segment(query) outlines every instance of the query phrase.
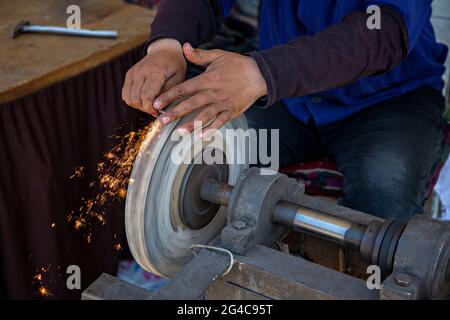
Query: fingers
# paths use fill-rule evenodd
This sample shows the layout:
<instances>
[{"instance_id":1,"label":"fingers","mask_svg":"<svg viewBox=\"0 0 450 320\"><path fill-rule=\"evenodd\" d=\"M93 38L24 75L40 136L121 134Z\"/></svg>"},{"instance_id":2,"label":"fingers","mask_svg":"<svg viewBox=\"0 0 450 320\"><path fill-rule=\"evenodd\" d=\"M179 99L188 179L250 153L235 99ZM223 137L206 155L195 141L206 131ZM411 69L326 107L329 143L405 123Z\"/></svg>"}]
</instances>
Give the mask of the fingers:
<instances>
[{"instance_id":1,"label":"fingers","mask_svg":"<svg viewBox=\"0 0 450 320\"><path fill-rule=\"evenodd\" d=\"M158 111L153 107L154 101L157 96L162 90L164 83L164 79L160 79L150 78L145 80L140 93L142 104L142 111L146 112L150 114L155 117L158 117L159 115Z\"/></svg>"},{"instance_id":2,"label":"fingers","mask_svg":"<svg viewBox=\"0 0 450 320\"><path fill-rule=\"evenodd\" d=\"M130 106L138 109L142 109L141 93L142 87L144 83L145 79L144 75L137 73L133 67L127 72L124 85L122 89L122 98L125 103Z\"/></svg>"},{"instance_id":3,"label":"fingers","mask_svg":"<svg viewBox=\"0 0 450 320\"><path fill-rule=\"evenodd\" d=\"M232 115L230 111L223 111L217 115L215 119L210 125L205 128L203 128L202 132L205 133L208 131L213 130L218 130L223 127L226 123L232 119Z\"/></svg>"},{"instance_id":4,"label":"fingers","mask_svg":"<svg viewBox=\"0 0 450 320\"><path fill-rule=\"evenodd\" d=\"M154 105L155 109L162 110L175 101L179 100L183 98L191 96L201 90L206 88L206 81L203 75L201 75L186 81L173 87L167 91L163 93L155 100Z\"/></svg>"},{"instance_id":5,"label":"fingers","mask_svg":"<svg viewBox=\"0 0 450 320\"><path fill-rule=\"evenodd\" d=\"M159 115L158 111L154 109L153 104L156 97L160 94L165 82L164 76L156 74L150 75L148 78L132 69L127 72L122 90L122 98L127 105L143 111L150 114L155 117Z\"/></svg>"},{"instance_id":6,"label":"fingers","mask_svg":"<svg viewBox=\"0 0 450 320\"><path fill-rule=\"evenodd\" d=\"M163 87L160 92L163 93L174 87L176 85L182 82L185 79L176 76L172 76L174 77L169 78L165 83Z\"/></svg>"},{"instance_id":7,"label":"fingers","mask_svg":"<svg viewBox=\"0 0 450 320\"><path fill-rule=\"evenodd\" d=\"M182 132L186 132L191 133L196 129L198 129L200 124L200 127L204 127L209 125L216 119L217 115L223 111L223 110L220 106L216 105L209 105L203 109L194 119L179 127L178 130Z\"/></svg>"},{"instance_id":8,"label":"fingers","mask_svg":"<svg viewBox=\"0 0 450 320\"><path fill-rule=\"evenodd\" d=\"M127 72L125 79L124 84L122 88L122 100L129 105L131 105L128 103L131 103L131 89L133 81L132 79L133 79L130 71Z\"/></svg>"},{"instance_id":9,"label":"fingers","mask_svg":"<svg viewBox=\"0 0 450 320\"><path fill-rule=\"evenodd\" d=\"M211 76L206 72L201 75L177 85L170 87L165 91L163 87L163 93L155 99L153 106L157 110L162 110L175 101L188 97L202 90L207 90L211 83ZM186 44L183 48L187 59L197 64L207 65L222 55L222 51L218 50L211 50L193 49L190 44Z\"/></svg>"},{"instance_id":10,"label":"fingers","mask_svg":"<svg viewBox=\"0 0 450 320\"><path fill-rule=\"evenodd\" d=\"M194 49L189 43L185 43L183 46L183 51L185 56L187 60L197 65L205 66L206 67L222 55L220 50L209 50L197 49L199 48Z\"/></svg>"},{"instance_id":11,"label":"fingers","mask_svg":"<svg viewBox=\"0 0 450 320\"><path fill-rule=\"evenodd\" d=\"M158 118L164 125L166 125L194 111L203 107L208 104L212 99L207 93L201 92L181 102L176 106L166 112Z\"/></svg>"},{"instance_id":12,"label":"fingers","mask_svg":"<svg viewBox=\"0 0 450 320\"><path fill-rule=\"evenodd\" d=\"M131 101L130 99L131 106L136 107L134 108L142 109L141 92L145 79L142 75L138 75L133 78L133 82L131 88L130 97Z\"/></svg>"}]
</instances>

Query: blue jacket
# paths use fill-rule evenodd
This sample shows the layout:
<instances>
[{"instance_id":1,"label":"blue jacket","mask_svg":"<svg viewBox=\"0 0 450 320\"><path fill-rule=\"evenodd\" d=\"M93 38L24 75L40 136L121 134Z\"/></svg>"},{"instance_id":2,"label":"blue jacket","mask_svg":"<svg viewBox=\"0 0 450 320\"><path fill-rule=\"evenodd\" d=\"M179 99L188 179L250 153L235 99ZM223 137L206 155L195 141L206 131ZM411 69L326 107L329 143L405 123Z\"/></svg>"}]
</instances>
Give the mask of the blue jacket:
<instances>
[{"instance_id":1,"label":"blue jacket","mask_svg":"<svg viewBox=\"0 0 450 320\"><path fill-rule=\"evenodd\" d=\"M384 74L365 78L348 86L323 92L312 96L290 98L284 100L291 112L298 118L305 122L313 118L318 125L322 125L335 122L376 103L398 96L422 86L426 86L441 90L444 85L442 77L445 71L444 63L447 55L448 49L445 45L437 43L434 31L430 20L432 11L431 6L431 0L281 0L263 0L263 5L260 22L260 49L265 49L284 44L297 37L304 35L312 35L327 28L331 25L338 23L349 13L356 10L365 10L370 5L389 5L398 11L404 18L409 34L409 55L400 66ZM221 0L226 13L234 1L228 0Z\"/></svg>"}]
</instances>

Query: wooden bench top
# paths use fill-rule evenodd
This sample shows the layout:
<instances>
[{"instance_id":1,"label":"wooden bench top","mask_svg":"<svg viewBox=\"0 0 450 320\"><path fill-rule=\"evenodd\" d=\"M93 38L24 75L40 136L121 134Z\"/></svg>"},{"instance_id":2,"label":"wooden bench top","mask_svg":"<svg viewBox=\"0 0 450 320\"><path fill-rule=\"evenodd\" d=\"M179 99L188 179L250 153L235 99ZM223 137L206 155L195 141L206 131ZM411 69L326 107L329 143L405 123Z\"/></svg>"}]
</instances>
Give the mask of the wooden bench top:
<instances>
[{"instance_id":1,"label":"wooden bench top","mask_svg":"<svg viewBox=\"0 0 450 320\"><path fill-rule=\"evenodd\" d=\"M155 12L138 6L126 4L121 0L41 0L37 1L21 0L0 1L0 104L11 101L91 69L116 57L144 43L148 38L151 24ZM24 34L13 40L10 36L11 29L21 20L29 20L31 24L66 26L66 19L70 16L66 12L66 7L72 4L77 4L81 9L81 28L117 30L119 34L118 39L105 39L36 34Z\"/></svg>"}]
</instances>

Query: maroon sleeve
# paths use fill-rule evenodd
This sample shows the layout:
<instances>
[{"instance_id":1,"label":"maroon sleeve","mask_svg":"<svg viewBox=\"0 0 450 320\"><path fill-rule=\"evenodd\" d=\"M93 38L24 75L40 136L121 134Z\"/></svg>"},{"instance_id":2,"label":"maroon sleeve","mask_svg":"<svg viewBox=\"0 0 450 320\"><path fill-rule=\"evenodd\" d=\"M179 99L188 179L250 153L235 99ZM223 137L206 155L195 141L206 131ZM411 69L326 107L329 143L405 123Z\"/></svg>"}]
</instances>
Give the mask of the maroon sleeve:
<instances>
[{"instance_id":1,"label":"maroon sleeve","mask_svg":"<svg viewBox=\"0 0 450 320\"><path fill-rule=\"evenodd\" d=\"M408 52L408 35L405 22L402 16L392 8L386 6L381 8L382 18L382 25L380 30L369 30L366 25L368 16L365 12L353 12L346 16L343 21L330 27L314 36L301 36L286 44L249 54L255 59L268 86L267 106L285 98L308 95L351 84L365 77L383 73L393 69L403 61Z\"/></svg>"},{"instance_id":2,"label":"maroon sleeve","mask_svg":"<svg viewBox=\"0 0 450 320\"><path fill-rule=\"evenodd\" d=\"M220 0L162 0L158 6L158 10L155 18L153 22L149 43L160 38L172 38L178 40L182 45L186 42L191 43L194 47L211 39L218 31L223 20L223 10Z\"/></svg>"}]
</instances>

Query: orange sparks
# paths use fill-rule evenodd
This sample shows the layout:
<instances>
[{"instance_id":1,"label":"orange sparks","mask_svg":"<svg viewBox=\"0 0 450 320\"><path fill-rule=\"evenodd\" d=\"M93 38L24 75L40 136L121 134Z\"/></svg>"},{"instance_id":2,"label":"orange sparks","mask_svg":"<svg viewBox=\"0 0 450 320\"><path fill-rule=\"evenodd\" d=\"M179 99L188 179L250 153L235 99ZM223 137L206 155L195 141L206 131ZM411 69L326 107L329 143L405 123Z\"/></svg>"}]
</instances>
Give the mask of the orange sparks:
<instances>
[{"instance_id":1,"label":"orange sparks","mask_svg":"<svg viewBox=\"0 0 450 320\"><path fill-rule=\"evenodd\" d=\"M114 246L114 249L117 251L122 251L123 249L122 245L120 243L116 243Z\"/></svg>"},{"instance_id":2,"label":"orange sparks","mask_svg":"<svg viewBox=\"0 0 450 320\"><path fill-rule=\"evenodd\" d=\"M104 162L101 162L97 164L97 170L98 172L102 172L104 168L105 164Z\"/></svg>"},{"instance_id":3,"label":"orange sparks","mask_svg":"<svg viewBox=\"0 0 450 320\"><path fill-rule=\"evenodd\" d=\"M115 156L112 152L108 152L105 156L106 158L110 160L115 158Z\"/></svg>"},{"instance_id":4,"label":"orange sparks","mask_svg":"<svg viewBox=\"0 0 450 320\"><path fill-rule=\"evenodd\" d=\"M39 273L37 274L32 278L38 281L42 281L42 277L43 278L41 273Z\"/></svg>"},{"instance_id":5,"label":"orange sparks","mask_svg":"<svg viewBox=\"0 0 450 320\"><path fill-rule=\"evenodd\" d=\"M52 222L54 223L51 223L50 227L53 229L56 229L56 223Z\"/></svg>"},{"instance_id":6,"label":"orange sparks","mask_svg":"<svg viewBox=\"0 0 450 320\"><path fill-rule=\"evenodd\" d=\"M79 178L83 177L84 173L84 167L80 166L80 167L75 168L75 170L72 176L68 177L70 178L68 179Z\"/></svg>"},{"instance_id":7,"label":"orange sparks","mask_svg":"<svg viewBox=\"0 0 450 320\"><path fill-rule=\"evenodd\" d=\"M84 219L80 217L81 218L78 218L75 222L75 228L76 230L80 230L85 224L85 220Z\"/></svg>"},{"instance_id":8,"label":"orange sparks","mask_svg":"<svg viewBox=\"0 0 450 320\"><path fill-rule=\"evenodd\" d=\"M51 274L49 280L48 278L47 280L48 276L49 271L50 273L51 265L49 265L45 267L41 267L37 269L35 274L32 279L33 279L31 283L35 286L36 286L38 294L42 296L43 297L47 297L52 295L52 294L49 289L48 290L47 284L54 283L56 279L54 279Z\"/></svg>"},{"instance_id":9,"label":"orange sparks","mask_svg":"<svg viewBox=\"0 0 450 320\"><path fill-rule=\"evenodd\" d=\"M46 273L50 271L51 265L46 266L48 267L41 267L40 270L44 273Z\"/></svg>"},{"instance_id":10,"label":"orange sparks","mask_svg":"<svg viewBox=\"0 0 450 320\"><path fill-rule=\"evenodd\" d=\"M125 188L121 188L118 192L118 194L121 199L125 199L126 198L127 190Z\"/></svg>"},{"instance_id":11,"label":"orange sparks","mask_svg":"<svg viewBox=\"0 0 450 320\"><path fill-rule=\"evenodd\" d=\"M51 293L45 286L41 285L38 289L39 294L43 297L47 297L52 295Z\"/></svg>"},{"instance_id":12,"label":"orange sparks","mask_svg":"<svg viewBox=\"0 0 450 320\"><path fill-rule=\"evenodd\" d=\"M86 200L82 198L82 204L77 212L71 212L67 219L68 221L75 220L74 226L76 230L84 230L86 240L91 243L92 227L95 222L99 223L103 225L106 223L106 215L103 207L108 201L113 200L121 202L126 198L128 185L134 182L130 177L135 159L144 142L151 139L146 140L148 136L153 137L158 133L161 127L158 121L149 124L145 127L137 131L133 131L122 137L116 137L121 139L118 145L108 152L104 153L104 159L97 164L98 179L89 184L89 187L95 188L99 188L99 192L94 198ZM82 177L84 168L80 167L75 170L75 174L71 177ZM122 246L115 244L116 251L122 250Z\"/></svg>"},{"instance_id":13,"label":"orange sparks","mask_svg":"<svg viewBox=\"0 0 450 320\"><path fill-rule=\"evenodd\" d=\"M96 216L98 221L103 225L106 223L106 219L105 218L104 213L100 214L97 214Z\"/></svg>"}]
</instances>

